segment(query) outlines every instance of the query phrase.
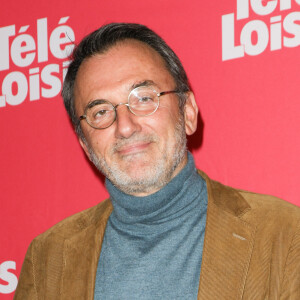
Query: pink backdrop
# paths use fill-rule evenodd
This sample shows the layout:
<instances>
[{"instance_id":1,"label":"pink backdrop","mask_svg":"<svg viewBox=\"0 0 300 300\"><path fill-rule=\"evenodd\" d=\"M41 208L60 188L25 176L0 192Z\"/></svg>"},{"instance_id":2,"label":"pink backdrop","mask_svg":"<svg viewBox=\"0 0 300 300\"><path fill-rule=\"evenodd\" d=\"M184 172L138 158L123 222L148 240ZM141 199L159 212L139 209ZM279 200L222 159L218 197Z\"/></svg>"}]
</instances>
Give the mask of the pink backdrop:
<instances>
[{"instance_id":1,"label":"pink backdrop","mask_svg":"<svg viewBox=\"0 0 300 300\"><path fill-rule=\"evenodd\" d=\"M1 190L0 203L0 299L12 299L26 250L33 238L67 216L94 205L108 196L103 185L103 180L90 165L81 149L73 132L59 95L65 66L68 60L64 51L70 51L70 40L77 42L86 34L105 23L116 21L144 23L161 35L180 57L191 81L201 113L202 125L189 142L198 167L215 179L232 186L257 192L275 195L300 206L299 186L300 176L300 148L299 91L300 0L257 0L249 7L249 0L207 1L192 0L188 1L171 0L159 1L146 0L74 1L35 1L6 1L0 12L0 166L1 170L0 185Z\"/></svg>"}]
</instances>

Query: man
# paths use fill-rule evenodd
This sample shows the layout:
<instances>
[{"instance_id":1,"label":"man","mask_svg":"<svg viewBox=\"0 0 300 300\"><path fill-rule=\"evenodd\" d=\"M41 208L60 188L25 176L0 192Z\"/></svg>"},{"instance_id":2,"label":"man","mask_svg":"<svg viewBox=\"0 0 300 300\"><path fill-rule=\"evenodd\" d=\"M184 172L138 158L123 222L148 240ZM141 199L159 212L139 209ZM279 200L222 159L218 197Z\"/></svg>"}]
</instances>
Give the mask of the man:
<instances>
[{"instance_id":1,"label":"man","mask_svg":"<svg viewBox=\"0 0 300 300\"><path fill-rule=\"evenodd\" d=\"M144 26L136 24L109 24L90 34L76 48L64 84L62 95L82 147L89 158L106 177L106 185L110 195L109 199L92 208L66 219L35 239L30 246L24 262L15 299L300 299L300 209L273 197L233 189L210 179L202 172L196 170L192 155L186 151L186 136L194 133L197 126L197 106L185 72L178 58L159 36Z\"/></svg>"}]
</instances>

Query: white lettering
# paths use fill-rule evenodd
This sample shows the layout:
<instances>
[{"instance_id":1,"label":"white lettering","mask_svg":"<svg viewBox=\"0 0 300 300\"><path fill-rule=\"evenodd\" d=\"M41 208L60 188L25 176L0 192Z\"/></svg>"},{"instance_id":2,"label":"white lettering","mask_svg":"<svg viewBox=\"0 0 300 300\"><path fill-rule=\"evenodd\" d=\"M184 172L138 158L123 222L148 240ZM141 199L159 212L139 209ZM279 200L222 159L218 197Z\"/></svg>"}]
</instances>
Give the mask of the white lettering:
<instances>
[{"instance_id":1,"label":"white lettering","mask_svg":"<svg viewBox=\"0 0 300 300\"><path fill-rule=\"evenodd\" d=\"M237 46L235 46L234 39L234 15L233 13L231 14L223 15L222 18L222 59L223 61L241 57L245 56L244 55L244 50L242 46L241 45Z\"/></svg>"},{"instance_id":2,"label":"white lettering","mask_svg":"<svg viewBox=\"0 0 300 300\"><path fill-rule=\"evenodd\" d=\"M31 36L27 34L22 34L14 39L11 46L11 57L15 65L19 66L20 67L25 67L30 65L33 61L35 57L35 52L33 52L36 48L35 42L32 36ZM30 52L32 53L27 53Z\"/></svg>"},{"instance_id":3,"label":"white lettering","mask_svg":"<svg viewBox=\"0 0 300 300\"><path fill-rule=\"evenodd\" d=\"M281 0L280 3L280 8L281 12L282 10L286 10L291 9L291 0Z\"/></svg>"},{"instance_id":4,"label":"white lettering","mask_svg":"<svg viewBox=\"0 0 300 300\"><path fill-rule=\"evenodd\" d=\"M300 45L300 25L295 22L300 22L300 12L293 12L286 16L286 17L283 22L283 26L286 32L294 36L292 37L284 37L283 42L284 46L287 47L296 47Z\"/></svg>"},{"instance_id":5,"label":"white lettering","mask_svg":"<svg viewBox=\"0 0 300 300\"><path fill-rule=\"evenodd\" d=\"M50 64L43 69L41 73L42 82L50 86L52 88L46 89L47 88L42 88L42 96L46 98L50 98L54 97L58 95L61 89L61 82L58 77L53 75L52 73L59 73L59 65L55 64Z\"/></svg>"},{"instance_id":6,"label":"white lettering","mask_svg":"<svg viewBox=\"0 0 300 300\"><path fill-rule=\"evenodd\" d=\"M15 25L11 25L6 27L0 28L0 71L9 69L9 37L15 35Z\"/></svg>"},{"instance_id":7,"label":"white lettering","mask_svg":"<svg viewBox=\"0 0 300 300\"><path fill-rule=\"evenodd\" d=\"M5 98L5 96L0 96L0 107L5 107L6 103Z\"/></svg>"},{"instance_id":8,"label":"white lettering","mask_svg":"<svg viewBox=\"0 0 300 300\"><path fill-rule=\"evenodd\" d=\"M270 20L271 24L270 29L270 49L271 51L278 50L282 48L282 31L281 20L281 16L275 16L277 17L272 17Z\"/></svg>"},{"instance_id":9,"label":"white lettering","mask_svg":"<svg viewBox=\"0 0 300 300\"><path fill-rule=\"evenodd\" d=\"M34 68L29 70L30 77L29 78L29 85L30 97L30 101L39 100L40 98L40 83L39 68Z\"/></svg>"},{"instance_id":10,"label":"white lettering","mask_svg":"<svg viewBox=\"0 0 300 300\"><path fill-rule=\"evenodd\" d=\"M245 19L249 17L249 0L237 0L237 20Z\"/></svg>"},{"instance_id":11,"label":"white lettering","mask_svg":"<svg viewBox=\"0 0 300 300\"><path fill-rule=\"evenodd\" d=\"M8 283L7 285L0 284L0 294L9 294L15 291L15 290L17 286L18 280L15 274L14 274L8 271L11 270L16 270L16 263L13 261L7 261L0 264L0 279Z\"/></svg>"},{"instance_id":12,"label":"white lettering","mask_svg":"<svg viewBox=\"0 0 300 300\"><path fill-rule=\"evenodd\" d=\"M24 101L27 95L28 89L27 81L26 77L23 73L19 72L10 72L4 79L2 85L2 93L5 97L6 99L6 103L10 104L11 105L18 105ZM17 84L17 93L13 95L13 84Z\"/></svg>"},{"instance_id":13,"label":"white lettering","mask_svg":"<svg viewBox=\"0 0 300 300\"><path fill-rule=\"evenodd\" d=\"M11 62L17 67L24 69L22 70L15 70L9 73L3 74L3 80L0 84L0 108L4 107L8 104L14 106L23 103L28 96L28 101L35 101L43 98L52 98L57 96L60 92L70 61L66 60L62 62L62 68L59 63L47 64L41 66L38 64L48 62L49 58L49 54L57 59L64 59L69 57L73 50L75 45L75 35L73 29L66 24L70 17L66 16L59 19L57 27L50 31L48 36L48 18L37 19L36 24L36 36L29 31L32 25L26 25L20 26L18 32L15 25L0 28L0 71L5 70L9 70ZM23 68L32 66L27 69Z\"/></svg>"},{"instance_id":14,"label":"white lettering","mask_svg":"<svg viewBox=\"0 0 300 300\"><path fill-rule=\"evenodd\" d=\"M222 61L243 57L246 54L254 56L264 52L270 41L270 51L280 50L284 47L296 47L300 45L300 11L294 11L287 15L283 15L271 16L269 24L265 20L251 20L242 24L235 24L235 14L227 14L222 16ZM272 14L279 5L278 10L285 11L292 8L292 5L300 5L300 0L286 0L237 0L236 15L236 21L248 19L250 15L254 13L259 16L264 16ZM236 32L237 28L242 28L240 33ZM237 35L240 35L240 45L237 39ZM250 12L250 7L252 11Z\"/></svg>"},{"instance_id":15,"label":"white lettering","mask_svg":"<svg viewBox=\"0 0 300 300\"><path fill-rule=\"evenodd\" d=\"M265 15L271 14L275 9L278 1L276 0L267 1L267 4L265 5L262 4L262 0L250 0L251 5L252 9L256 14L264 16Z\"/></svg>"},{"instance_id":16,"label":"white lettering","mask_svg":"<svg viewBox=\"0 0 300 300\"><path fill-rule=\"evenodd\" d=\"M54 29L52 33L51 34L49 43L51 52L54 57L62 59L69 57L72 52L74 48L75 35L73 29L65 24ZM67 18L62 18L59 23L65 22L69 19Z\"/></svg>"},{"instance_id":17,"label":"white lettering","mask_svg":"<svg viewBox=\"0 0 300 300\"><path fill-rule=\"evenodd\" d=\"M47 18L45 18L37 20L37 35L38 55L38 62L44 62L48 60L48 39L47 22Z\"/></svg>"},{"instance_id":18,"label":"white lettering","mask_svg":"<svg viewBox=\"0 0 300 300\"><path fill-rule=\"evenodd\" d=\"M268 29L266 25L263 21L255 20L247 23L243 28L241 34L241 44L244 45L245 49L245 53L252 56L257 55L263 52L266 48L268 44L269 38L269 34ZM255 44L252 43L252 36L253 32L257 32L257 43Z\"/></svg>"}]
</instances>

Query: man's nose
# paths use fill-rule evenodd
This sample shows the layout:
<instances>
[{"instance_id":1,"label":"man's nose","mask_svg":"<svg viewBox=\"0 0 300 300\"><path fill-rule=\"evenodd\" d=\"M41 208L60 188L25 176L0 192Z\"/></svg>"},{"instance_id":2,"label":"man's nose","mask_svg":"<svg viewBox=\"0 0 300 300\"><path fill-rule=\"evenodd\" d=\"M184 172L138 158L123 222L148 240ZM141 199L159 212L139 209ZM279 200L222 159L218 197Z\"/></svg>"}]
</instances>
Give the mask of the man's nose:
<instances>
[{"instance_id":1,"label":"man's nose","mask_svg":"<svg viewBox=\"0 0 300 300\"><path fill-rule=\"evenodd\" d=\"M131 113L129 109L127 104L123 103L120 103L116 108L116 115L117 113L116 122L116 133L115 133L117 138L128 138L133 134L136 132L141 130L141 126L138 122L138 117Z\"/></svg>"}]
</instances>

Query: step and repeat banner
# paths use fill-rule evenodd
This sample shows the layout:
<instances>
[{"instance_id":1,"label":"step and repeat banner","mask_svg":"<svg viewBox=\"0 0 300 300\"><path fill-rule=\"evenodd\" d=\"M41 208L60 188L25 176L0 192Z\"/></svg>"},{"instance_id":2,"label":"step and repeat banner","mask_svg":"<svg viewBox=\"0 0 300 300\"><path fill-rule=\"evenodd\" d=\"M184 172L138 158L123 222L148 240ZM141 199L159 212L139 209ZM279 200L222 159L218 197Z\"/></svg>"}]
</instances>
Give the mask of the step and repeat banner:
<instances>
[{"instance_id":1,"label":"step and repeat banner","mask_svg":"<svg viewBox=\"0 0 300 300\"><path fill-rule=\"evenodd\" d=\"M7 1L2 5L0 13L0 180L0 299L7 300L13 297L26 250L33 238L66 217L96 204L108 196L104 186L104 179L90 164L80 147L64 108L60 93L69 62L68 56L82 37L104 24L111 22L132 22L145 24L161 35L179 56L187 72L200 109L198 131L189 141L189 146L195 157L197 166L213 178L234 187L277 196L300 207L299 183L300 179L300 83L300 0L241 0L215 1L146 0L74 1L31 1Z\"/></svg>"}]
</instances>

